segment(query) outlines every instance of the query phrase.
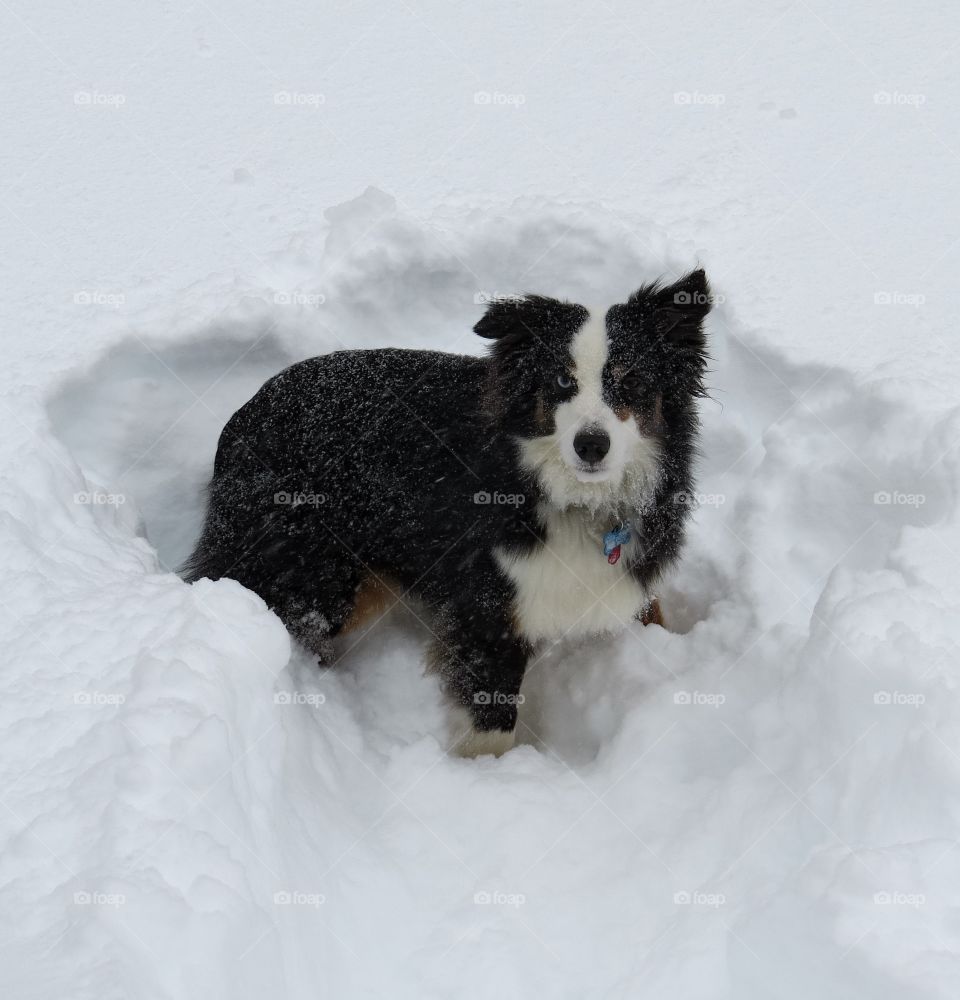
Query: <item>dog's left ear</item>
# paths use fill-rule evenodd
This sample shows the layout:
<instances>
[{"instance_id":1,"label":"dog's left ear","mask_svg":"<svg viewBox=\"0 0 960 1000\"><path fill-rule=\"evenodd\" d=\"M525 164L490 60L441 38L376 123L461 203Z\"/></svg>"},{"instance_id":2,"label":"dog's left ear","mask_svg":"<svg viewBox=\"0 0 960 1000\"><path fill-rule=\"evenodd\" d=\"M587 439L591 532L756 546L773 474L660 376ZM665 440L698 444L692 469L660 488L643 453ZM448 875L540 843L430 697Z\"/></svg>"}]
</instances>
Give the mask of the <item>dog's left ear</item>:
<instances>
[{"instance_id":1,"label":"dog's left ear","mask_svg":"<svg viewBox=\"0 0 960 1000\"><path fill-rule=\"evenodd\" d=\"M543 330L552 315L562 304L556 300L536 295L520 295L495 298L488 303L485 314L474 326L474 332L483 338L497 341L504 340L514 342L524 340L535 332Z\"/></svg>"},{"instance_id":2,"label":"dog's left ear","mask_svg":"<svg viewBox=\"0 0 960 1000\"><path fill-rule=\"evenodd\" d=\"M702 349L705 343L702 331L702 321L712 308L713 301L709 285L703 268L691 272L670 285L657 289L651 297L657 333L680 345Z\"/></svg>"},{"instance_id":3,"label":"dog's left ear","mask_svg":"<svg viewBox=\"0 0 960 1000\"><path fill-rule=\"evenodd\" d=\"M514 335L523 330L527 303L525 295L514 298L504 297L491 299L482 318L472 327L476 334L487 339L496 340L509 335Z\"/></svg>"}]
</instances>

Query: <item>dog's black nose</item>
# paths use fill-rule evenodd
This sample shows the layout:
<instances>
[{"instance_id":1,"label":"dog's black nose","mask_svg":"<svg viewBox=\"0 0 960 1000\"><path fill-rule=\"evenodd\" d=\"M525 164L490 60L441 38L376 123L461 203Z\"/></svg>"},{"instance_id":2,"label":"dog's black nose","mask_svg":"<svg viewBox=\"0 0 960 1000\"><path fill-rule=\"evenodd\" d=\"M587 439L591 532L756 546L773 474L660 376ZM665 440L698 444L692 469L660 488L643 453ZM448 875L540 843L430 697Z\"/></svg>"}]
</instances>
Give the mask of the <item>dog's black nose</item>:
<instances>
[{"instance_id":1,"label":"dog's black nose","mask_svg":"<svg viewBox=\"0 0 960 1000\"><path fill-rule=\"evenodd\" d=\"M577 433L573 442L574 450L580 459L589 464L599 463L606 455L610 448L610 439L606 431L595 429L588 429Z\"/></svg>"}]
</instances>

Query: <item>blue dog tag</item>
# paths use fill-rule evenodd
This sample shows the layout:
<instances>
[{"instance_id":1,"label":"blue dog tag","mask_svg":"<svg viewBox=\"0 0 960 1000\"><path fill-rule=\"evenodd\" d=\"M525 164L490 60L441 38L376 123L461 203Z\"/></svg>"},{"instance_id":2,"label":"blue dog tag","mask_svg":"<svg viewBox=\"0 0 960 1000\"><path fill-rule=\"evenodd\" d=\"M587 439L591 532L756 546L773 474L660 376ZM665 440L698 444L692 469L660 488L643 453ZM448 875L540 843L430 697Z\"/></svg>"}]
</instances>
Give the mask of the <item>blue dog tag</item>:
<instances>
[{"instance_id":1,"label":"blue dog tag","mask_svg":"<svg viewBox=\"0 0 960 1000\"><path fill-rule=\"evenodd\" d=\"M603 537L603 551L608 560L611 564L615 564L619 560L621 546L628 543L631 537L631 530L629 524L623 524L609 531Z\"/></svg>"}]
</instances>

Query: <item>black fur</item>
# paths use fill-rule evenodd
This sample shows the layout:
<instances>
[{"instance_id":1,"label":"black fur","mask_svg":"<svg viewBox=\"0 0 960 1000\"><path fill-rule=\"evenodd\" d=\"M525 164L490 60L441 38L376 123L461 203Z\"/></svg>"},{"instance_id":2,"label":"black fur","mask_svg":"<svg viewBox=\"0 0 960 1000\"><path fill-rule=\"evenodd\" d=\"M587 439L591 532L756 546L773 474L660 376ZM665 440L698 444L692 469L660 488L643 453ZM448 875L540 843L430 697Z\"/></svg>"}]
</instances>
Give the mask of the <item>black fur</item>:
<instances>
[{"instance_id":1,"label":"black fur","mask_svg":"<svg viewBox=\"0 0 960 1000\"><path fill-rule=\"evenodd\" d=\"M203 533L184 570L188 579L232 577L261 595L294 636L321 655L351 616L358 589L369 579L384 580L397 598L411 593L428 609L435 640L433 653L449 694L471 714L477 730L513 729L517 694L531 646L518 632L512 608L513 586L494 558L495 548L523 555L548 542L537 508L545 496L536 478L520 466L517 440L551 432L552 411L565 396L555 377L569 362L569 344L588 314L582 306L533 296L492 303L474 330L493 343L487 358L393 349L338 352L297 363L268 381L228 422L219 441ZM628 407L643 428L661 440L663 471L654 504L636 521L643 549L630 570L648 587L678 554L689 504L675 502L676 494L692 490L691 463L697 426L696 399L703 392L704 348L701 325L709 292L702 270L669 287L647 286L606 314L611 349L603 385L612 405ZM607 382L607 368L632 371L632 388ZM513 503L476 503L476 494L513 495Z\"/></svg>"}]
</instances>

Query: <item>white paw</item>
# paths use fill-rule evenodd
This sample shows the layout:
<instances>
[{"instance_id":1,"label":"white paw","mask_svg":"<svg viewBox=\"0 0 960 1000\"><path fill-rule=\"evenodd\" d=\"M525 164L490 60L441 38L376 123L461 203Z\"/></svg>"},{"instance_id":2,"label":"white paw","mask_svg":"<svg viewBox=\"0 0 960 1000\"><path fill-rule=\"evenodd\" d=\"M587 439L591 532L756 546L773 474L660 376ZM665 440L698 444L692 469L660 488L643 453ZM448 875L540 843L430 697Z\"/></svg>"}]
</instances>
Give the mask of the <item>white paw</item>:
<instances>
[{"instance_id":1,"label":"white paw","mask_svg":"<svg viewBox=\"0 0 960 1000\"><path fill-rule=\"evenodd\" d=\"M464 710L457 708L451 714L451 739L450 752L467 759L491 754L499 757L514 746L516 734L514 730L479 730L474 727L468 713Z\"/></svg>"},{"instance_id":2,"label":"white paw","mask_svg":"<svg viewBox=\"0 0 960 1000\"><path fill-rule=\"evenodd\" d=\"M452 748L453 752L462 757L471 758L491 754L498 757L505 753L513 747L515 742L515 731L494 730L490 731L482 731L471 728Z\"/></svg>"}]
</instances>

